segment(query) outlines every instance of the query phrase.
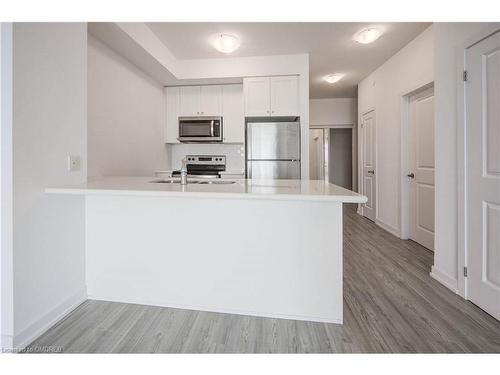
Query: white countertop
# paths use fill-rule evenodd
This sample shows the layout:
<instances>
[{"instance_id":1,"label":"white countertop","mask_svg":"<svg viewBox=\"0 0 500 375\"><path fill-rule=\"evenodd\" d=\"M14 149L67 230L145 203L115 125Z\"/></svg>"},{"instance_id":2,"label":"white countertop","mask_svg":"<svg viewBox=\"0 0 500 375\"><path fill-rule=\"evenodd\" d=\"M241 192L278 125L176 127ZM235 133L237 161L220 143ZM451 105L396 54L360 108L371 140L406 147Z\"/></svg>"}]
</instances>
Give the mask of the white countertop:
<instances>
[{"instance_id":1,"label":"white countertop","mask_svg":"<svg viewBox=\"0 0 500 375\"><path fill-rule=\"evenodd\" d=\"M335 185L318 180L238 180L233 184L190 184L183 186L179 184L154 183L150 181L158 181L159 177L101 177L90 179L87 183L71 186L47 187L45 193L56 194L95 195L118 195L163 196L213 198L289 200L332 201L350 203L366 203L367 197Z\"/></svg>"}]
</instances>

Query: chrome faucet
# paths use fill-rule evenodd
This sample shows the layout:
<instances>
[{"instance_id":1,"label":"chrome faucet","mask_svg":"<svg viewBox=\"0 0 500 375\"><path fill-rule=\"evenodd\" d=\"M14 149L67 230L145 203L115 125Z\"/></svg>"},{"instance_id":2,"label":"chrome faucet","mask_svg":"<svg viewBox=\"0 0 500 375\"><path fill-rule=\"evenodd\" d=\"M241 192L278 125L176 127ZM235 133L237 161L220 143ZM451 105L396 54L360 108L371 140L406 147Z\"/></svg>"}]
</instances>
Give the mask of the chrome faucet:
<instances>
[{"instance_id":1,"label":"chrome faucet","mask_svg":"<svg viewBox=\"0 0 500 375\"><path fill-rule=\"evenodd\" d=\"M180 184L183 185L187 185L187 162L186 158L183 158L182 161L182 165L180 171Z\"/></svg>"}]
</instances>

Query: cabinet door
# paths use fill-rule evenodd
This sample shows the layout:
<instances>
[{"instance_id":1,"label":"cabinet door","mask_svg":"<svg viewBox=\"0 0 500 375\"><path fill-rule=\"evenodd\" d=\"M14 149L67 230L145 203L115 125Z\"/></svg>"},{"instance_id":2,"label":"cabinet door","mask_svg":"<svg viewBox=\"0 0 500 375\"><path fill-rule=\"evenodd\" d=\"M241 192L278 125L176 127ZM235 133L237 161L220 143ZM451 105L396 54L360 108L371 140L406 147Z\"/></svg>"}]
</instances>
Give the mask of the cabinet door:
<instances>
[{"instance_id":1,"label":"cabinet door","mask_svg":"<svg viewBox=\"0 0 500 375\"><path fill-rule=\"evenodd\" d=\"M244 78L244 96L245 116L271 116L270 105L270 81L269 77L258 77L254 78Z\"/></svg>"},{"instance_id":2,"label":"cabinet door","mask_svg":"<svg viewBox=\"0 0 500 375\"><path fill-rule=\"evenodd\" d=\"M216 86L210 85L208 86L201 86L201 104L200 115L207 116L222 116L222 86Z\"/></svg>"},{"instance_id":3,"label":"cabinet door","mask_svg":"<svg viewBox=\"0 0 500 375\"><path fill-rule=\"evenodd\" d=\"M166 119L165 126L164 139L165 143L179 143L178 139L179 133L178 121L179 111L179 87L168 87L165 89L166 111Z\"/></svg>"},{"instance_id":4,"label":"cabinet door","mask_svg":"<svg viewBox=\"0 0 500 375\"><path fill-rule=\"evenodd\" d=\"M299 116L298 83L298 76L281 76L279 77L271 77L270 80L271 116Z\"/></svg>"},{"instance_id":5,"label":"cabinet door","mask_svg":"<svg viewBox=\"0 0 500 375\"><path fill-rule=\"evenodd\" d=\"M239 84L234 85L226 85L222 87L223 99L223 138L225 143L244 143L244 110L243 89L243 85Z\"/></svg>"},{"instance_id":6,"label":"cabinet door","mask_svg":"<svg viewBox=\"0 0 500 375\"><path fill-rule=\"evenodd\" d=\"M179 88L180 92L180 116L197 116L201 115L200 90L200 86L188 86Z\"/></svg>"}]
</instances>

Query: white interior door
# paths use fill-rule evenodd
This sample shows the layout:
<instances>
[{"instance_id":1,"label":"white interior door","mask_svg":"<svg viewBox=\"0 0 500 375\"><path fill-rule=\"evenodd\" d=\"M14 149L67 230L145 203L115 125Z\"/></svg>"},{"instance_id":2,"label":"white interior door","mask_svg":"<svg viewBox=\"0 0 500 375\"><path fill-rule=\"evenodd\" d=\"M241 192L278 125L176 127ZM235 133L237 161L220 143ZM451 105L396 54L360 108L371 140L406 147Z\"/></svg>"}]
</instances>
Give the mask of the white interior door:
<instances>
[{"instance_id":1,"label":"white interior door","mask_svg":"<svg viewBox=\"0 0 500 375\"><path fill-rule=\"evenodd\" d=\"M310 166L310 180L324 180L324 165L325 161L324 156L325 155L324 148L324 129L310 129L309 140Z\"/></svg>"},{"instance_id":2,"label":"white interior door","mask_svg":"<svg viewBox=\"0 0 500 375\"><path fill-rule=\"evenodd\" d=\"M364 216L373 221L375 221L376 215L376 165L375 142L376 126L375 111L371 111L363 115L362 120L362 132L363 136L362 141L362 159L363 187L363 194L368 198L367 202L363 205L362 212Z\"/></svg>"},{"instance_id":3,"label":"white interior door","mask_svg":"<svg viewBox=\"0 0 500 375\"><path fill-rule=\"evenodd\" d=\"M468 298L496 318L500 320L500 103L500 31L467 49L466 56L467 81L465 86L466 94L466 196L467 264L468 269L467 282Z\"/></svg>"},{"instance_id":4,"label":"white interior door","mask_svg":"<svg viewBox=\"0 0 500 375\"><path fill-rule=\"evenodd\" d=\"M409 160L410 170L408 174L410 181L410 231L409 238L434 251L434 210L435 190L434 173L435 175L434 148L434 98L433 87L417 94L410 98L409 113L410 136L409 145Z\"/></svg>"}]
</instances>

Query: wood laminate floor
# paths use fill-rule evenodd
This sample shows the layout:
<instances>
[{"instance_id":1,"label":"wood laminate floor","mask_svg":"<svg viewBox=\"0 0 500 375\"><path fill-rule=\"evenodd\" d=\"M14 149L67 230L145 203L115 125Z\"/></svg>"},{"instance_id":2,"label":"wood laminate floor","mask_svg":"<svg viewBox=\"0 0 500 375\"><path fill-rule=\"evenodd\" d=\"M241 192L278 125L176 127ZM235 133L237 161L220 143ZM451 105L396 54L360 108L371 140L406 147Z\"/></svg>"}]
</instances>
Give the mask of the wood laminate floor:
<instances>
[{"instance_id":1,"label":"wood laminate floor","mask_svg":"<svg viewBox=\"0 0 500 375\"><path fill-rule=\"evenodd\" d=\"M88 300L30 345L30 347L51 346L59 347L62 352L93 353L150 353L265 353L408 352L500 352L500 323L470 302L464 300L428 276L434 254L412 241L402 241L355 213L352 206L346 206L344 216L344 325L329 324L267 318Z\"/></svg>"}]
</instances>

